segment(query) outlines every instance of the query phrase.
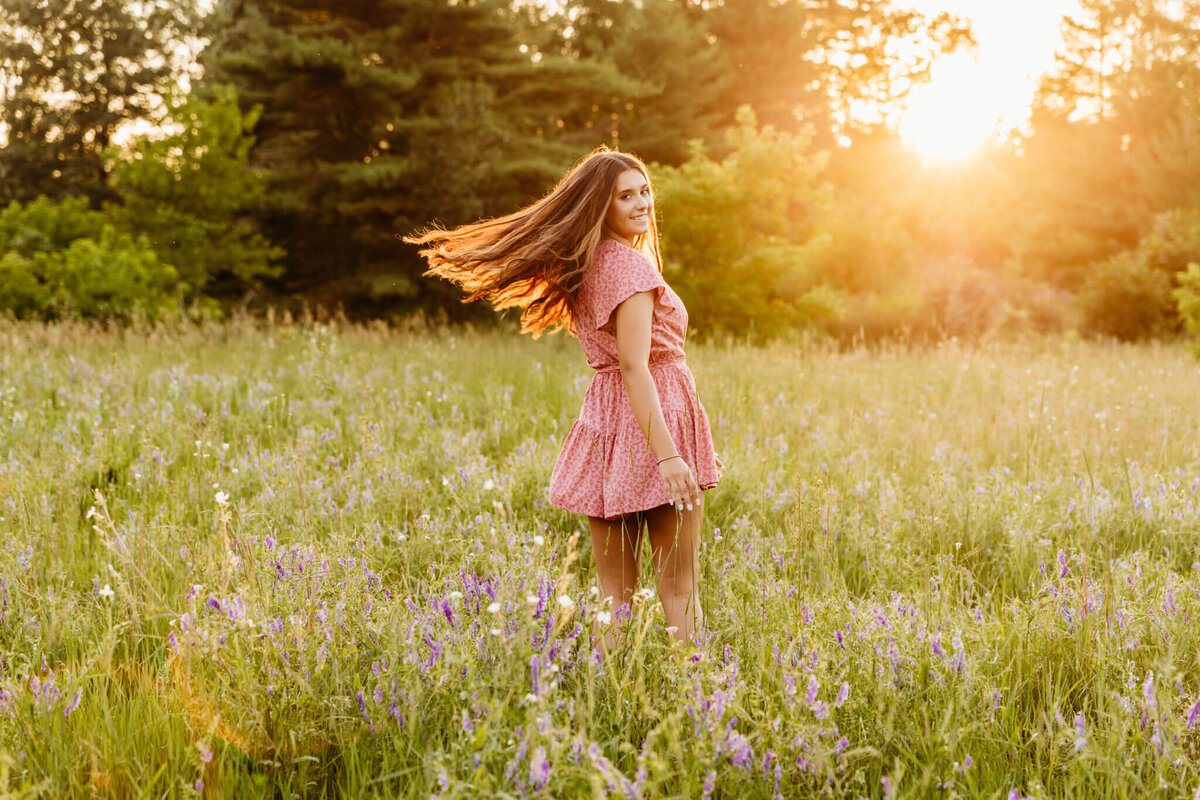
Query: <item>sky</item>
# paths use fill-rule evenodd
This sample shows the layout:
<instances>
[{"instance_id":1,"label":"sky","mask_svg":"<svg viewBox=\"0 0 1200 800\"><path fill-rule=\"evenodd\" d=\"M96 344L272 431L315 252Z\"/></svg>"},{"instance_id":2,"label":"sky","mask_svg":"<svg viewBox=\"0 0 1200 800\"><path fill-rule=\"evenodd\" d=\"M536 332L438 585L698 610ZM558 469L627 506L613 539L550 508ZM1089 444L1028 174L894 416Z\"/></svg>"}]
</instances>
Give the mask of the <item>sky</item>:
<instances>
[{"instance_id":1,"label":"sky","mask_svg":"<svg viewBox=\"0 0 1200 800\"><path fill-rule=\"evenodd\" d=\"M1052 67L1055 51L1061 40L1059 24L1063 15L1079 11L1078 0L909 0L911 7L928 14L950 11L970 20L979 46L975 53L960 52L933 65L931 84L915 91L912 105L901 124L901 133L915 147L929 157L961 157L992 136L993 129L1007 130L1025 121L1038 76Z\"/></svg>"}]
</instances>

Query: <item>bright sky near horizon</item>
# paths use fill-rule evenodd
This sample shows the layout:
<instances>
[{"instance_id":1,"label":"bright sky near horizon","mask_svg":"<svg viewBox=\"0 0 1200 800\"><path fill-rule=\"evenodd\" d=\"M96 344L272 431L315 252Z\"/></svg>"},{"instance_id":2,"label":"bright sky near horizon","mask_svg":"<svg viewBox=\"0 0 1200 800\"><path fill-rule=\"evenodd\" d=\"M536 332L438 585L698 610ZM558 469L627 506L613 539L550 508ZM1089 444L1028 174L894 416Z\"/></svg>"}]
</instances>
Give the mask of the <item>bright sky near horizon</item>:
<instances>
[{"instance_id":1,"label":"bright sky near horizon","mask_svg":"<svg viewBox=\"0 0 1200 800\"><path fill-rule=\"evenodd\" d=\"M999 131L1004 132L1025 121L1038 77L1051 68L1061 40L1060 23L1063 16L1079 11L1078 0L908 0L912 7L929 15L949 11L970 20L978 43L976 52L959 52L933 65L931 83L914 91L911 106L901 122L901 133L910 144L928 158L949 159L964 157Z\"/></svg>"}]
</instances>

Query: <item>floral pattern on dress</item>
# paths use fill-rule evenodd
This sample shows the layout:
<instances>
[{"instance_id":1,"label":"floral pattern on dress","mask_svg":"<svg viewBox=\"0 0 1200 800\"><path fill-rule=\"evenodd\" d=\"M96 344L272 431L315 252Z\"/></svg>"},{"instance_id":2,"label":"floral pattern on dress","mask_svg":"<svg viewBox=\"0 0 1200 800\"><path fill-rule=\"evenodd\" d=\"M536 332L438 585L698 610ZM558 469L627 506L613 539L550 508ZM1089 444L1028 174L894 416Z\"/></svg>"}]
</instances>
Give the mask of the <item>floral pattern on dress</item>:
<instances>
[{"instance_id":1,"label":"floral pattern on dress","mask_svg":"<svg viewBox=\"0 0 1200 800\"><path fill-rule=\"evenodd\" d=\"M569 430L552 472L548 498L552 505L569 511L607 519L665 504L670 500L661 479L656 458L633 414L619 369L615 330L615 312L622 302L637 292L655 291L649 364L667 426L679 453L690 466L702 490L717 486L719 475L709 422L685 359L684 348L688 319L683 303L644 254L608 238L600 243L576 296L572 328L590 365L595 371L586 391L579 416Z\"/></svg>"}]
</instances>

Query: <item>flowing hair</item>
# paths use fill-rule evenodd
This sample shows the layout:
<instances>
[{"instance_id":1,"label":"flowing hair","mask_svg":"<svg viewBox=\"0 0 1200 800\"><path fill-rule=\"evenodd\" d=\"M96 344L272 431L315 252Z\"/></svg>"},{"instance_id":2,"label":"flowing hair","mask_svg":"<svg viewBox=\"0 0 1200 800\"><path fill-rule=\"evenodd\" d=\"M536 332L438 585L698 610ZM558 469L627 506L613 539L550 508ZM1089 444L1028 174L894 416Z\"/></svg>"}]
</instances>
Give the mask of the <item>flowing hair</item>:
<instances>
[{"instance_id":1,"label":"flowing hair","mask_svg":"<svg viewBox=\"0 0 1200 800\"><path fill-rule=\"evenodd\" d=\"M545 197L511 214L449 229L436 225L422 232L404 237L403 242L425 246L419 252L429 265L423 275L441 278L456 284L467 293L463 303L486 299L498 310L521 307L521 331L537 337L547 330L571 329L575 295L603 237L605 217L619 174L636 168L650 184L648 170L639 158L601 146L579 161ZM661 273L656 220L651 214L650 231L635 238L633 246L652 258Z\"/></svg>"}]
</instances>

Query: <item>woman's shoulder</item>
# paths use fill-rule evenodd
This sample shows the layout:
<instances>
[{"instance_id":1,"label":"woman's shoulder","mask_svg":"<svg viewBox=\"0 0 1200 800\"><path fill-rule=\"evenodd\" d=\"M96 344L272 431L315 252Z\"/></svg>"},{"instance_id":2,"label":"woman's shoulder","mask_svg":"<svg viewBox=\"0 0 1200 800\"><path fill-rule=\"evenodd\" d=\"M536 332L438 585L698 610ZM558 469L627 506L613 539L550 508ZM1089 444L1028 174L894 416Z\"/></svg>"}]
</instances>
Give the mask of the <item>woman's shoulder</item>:
<instances>
[{"instance_id":1,"label":"woman's shoulder","mask_svg":"<svg viewBox=\"0 0 1200 800\"><path fill-rule=\"evenodd\" d=\"M592 259L592 272L594 277L600 277L615 271L633 271L641 273L649 270L657 273L652 260L643 252L615 240L605 238L597 246Z\"/></svg>"}]
</instances>

